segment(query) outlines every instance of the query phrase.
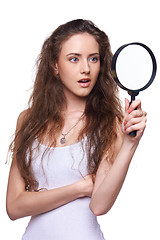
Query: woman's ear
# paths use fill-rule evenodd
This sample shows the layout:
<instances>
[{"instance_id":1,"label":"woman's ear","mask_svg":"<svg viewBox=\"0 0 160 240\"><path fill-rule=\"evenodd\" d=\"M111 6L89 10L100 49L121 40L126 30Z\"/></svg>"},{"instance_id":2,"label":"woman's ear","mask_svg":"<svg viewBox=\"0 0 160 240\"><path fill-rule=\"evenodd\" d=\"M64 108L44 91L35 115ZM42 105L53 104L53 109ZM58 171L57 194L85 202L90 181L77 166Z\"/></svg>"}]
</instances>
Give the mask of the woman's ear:
<instances>
[{"instance_id":1,"label":"woman's ear","mask_svg":"<svg viewBox=\"0 0 160 240\"><path fill-rule=\"evenodd\" d=\"M58 75L59 73L58 63L56 63L53 65L53 69L55 73L55 75Z\"/></svg>"}]
</instances>

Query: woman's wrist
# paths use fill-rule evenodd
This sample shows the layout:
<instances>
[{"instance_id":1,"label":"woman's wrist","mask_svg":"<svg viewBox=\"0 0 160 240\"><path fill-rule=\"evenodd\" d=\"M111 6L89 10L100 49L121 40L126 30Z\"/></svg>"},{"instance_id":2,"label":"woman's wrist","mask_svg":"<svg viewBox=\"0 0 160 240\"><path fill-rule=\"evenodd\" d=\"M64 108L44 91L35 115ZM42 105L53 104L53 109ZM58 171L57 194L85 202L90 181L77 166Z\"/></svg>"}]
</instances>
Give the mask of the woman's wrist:
<instances>
[{"instance_id":1,"label":"woman's wrist","mask_svg":"<svg viewBox=\"0 0 160 240\"><path fill-rule=\"evenodd\" d=\"M73 187L74 187L76 193L77 199L83 197L83 191L80 181L76 181L78 182L73 183Z\"/></svg>"},{"instance_id":2,"label":"woman's wrist","mask_svg":"<svg viewBox=\"0 0 160 240\"><path fill-rule=\"evenodd\" d=\"M133 137L129 135L124 134L123 144L125 147L126 148L131 150L132 149L136 149L139 144L140 139L135 136L136 137Z\"/></svg>"},{"instance_id":3,"label":"woman's wrist","mask_svg":"<svg viewBox=\"0 0 160 240\"><path fill-rule=\"evenodd\" d=\"M125 136L124 137L123 141L120 152L119 153L120 155L123 154L123 156L127 156L123 158L125 159L128 159L129 161L130 162L139 144L139 140L131 139L129 138L133 138L135 137Z\"/></svg>"},{"instance_id":4,"label":"woman's wrist","mask_svg":"<svg viewBox=\"0 0 160 240\"><path fill-rule=\"evenodd\" d=\"M85 197L89 196L87 197L91 197L93 189L93 183L91 175L87 175L80 180L76 182L75 181L75 186L77 190L77 198Z\"/></svg>"}]
</instances>

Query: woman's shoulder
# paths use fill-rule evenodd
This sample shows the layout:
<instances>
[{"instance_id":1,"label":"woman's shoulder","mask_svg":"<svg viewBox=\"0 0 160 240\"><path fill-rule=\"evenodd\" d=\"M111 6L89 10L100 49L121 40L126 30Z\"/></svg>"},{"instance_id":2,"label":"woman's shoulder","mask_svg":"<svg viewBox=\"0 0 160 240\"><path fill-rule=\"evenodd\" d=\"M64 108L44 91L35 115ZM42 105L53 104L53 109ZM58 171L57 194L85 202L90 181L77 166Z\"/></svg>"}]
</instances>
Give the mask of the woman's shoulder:
<instances>
[{"instance_id":1,"label":"woman's shoulder","mask_svg":"<svg viewBox=\"0 0 160 240\"><path fill-rule=\"evenodd\" d=\"M20 113L17 120L17 127L18 129L21 128L22 125L27 118L29 114L30 110L29 108L25 110Z\"/></svg>"}]
</instances>

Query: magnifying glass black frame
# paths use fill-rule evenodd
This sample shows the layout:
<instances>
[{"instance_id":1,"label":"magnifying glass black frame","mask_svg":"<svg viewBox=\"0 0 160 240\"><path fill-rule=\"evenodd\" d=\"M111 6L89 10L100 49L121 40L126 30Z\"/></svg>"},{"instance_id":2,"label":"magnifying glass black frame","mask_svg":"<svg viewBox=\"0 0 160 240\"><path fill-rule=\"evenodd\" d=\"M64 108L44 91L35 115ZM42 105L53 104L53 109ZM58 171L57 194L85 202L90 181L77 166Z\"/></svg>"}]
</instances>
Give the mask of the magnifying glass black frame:
<instances>
[{"instance_id":1,"label":"magnifying glass black frame","mask_svg":"<svg viewBox=\"0 0 160 240\"><path fill-rule=\"evenodd\" d=\"M157 65L155 57L153 53L150 48L145 45L145 44L137 42L133 42L133 43L126 44L122 46L117 50L113 56L111 65L112 75L114 79L118 86L127 91L129 92L127 93L131 96L131 100L130 105L135 99L135 98L139 93L139 92L144 90L149 87L152 83L155 77L157 69ZM122 50L128 46L130 45L138 45L146 49L150 56L152 61L153 66L152 73L152 74L149 80L146 85L139 89L129 89L124 86L120 81L118 77L117 71L116 69L116 65L117 59ZM131 133L129 135L136 136L136 132L135 131Z\"/></svg>"}]
</instances>

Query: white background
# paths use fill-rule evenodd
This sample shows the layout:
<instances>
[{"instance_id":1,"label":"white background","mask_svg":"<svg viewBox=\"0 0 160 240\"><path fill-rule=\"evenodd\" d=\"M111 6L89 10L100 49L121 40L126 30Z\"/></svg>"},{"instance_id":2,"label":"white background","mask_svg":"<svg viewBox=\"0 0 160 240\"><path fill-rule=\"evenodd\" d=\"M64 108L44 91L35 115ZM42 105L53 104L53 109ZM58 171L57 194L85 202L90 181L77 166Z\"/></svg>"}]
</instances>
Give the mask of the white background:
<instances>
[{"instance_id":1,"label":"white background","mask_svg":"<svg viewBox=\"0 0 160 240\"><path fill-rule=\"evenodd\" d=\"M12 222L8 217L5 210L5 198L9 166L5 164L8 146L15 129L16 121L19 114L27 105L34 79L34 66L37 56L46 37L59 25L73 19L78 18L90 19L101 29L105 31L109 36L113 52L115 52L121 45L135 41L143 42L150 47L156 56L158 65L160 61L160 38L159 25L160 21L159 8L159 2L155 0L150 1L144 0L136 0L132 1L128 0L101 0L97 1L83 0L76 1L32 0L25 1L21 0L6 0L0 3L0 92L0 198L0 239L7 240L20 240L29 219L25 218ZM143 109L148 112L148 117L147 128L131 164L126 180L119 196L115 204L108 214L104 216L98 217L102 229L107 240L160 240L160 232L159 228L160 220L160 172L159 142L160 128L159 123L160 113L159 100L160 78L158 70L154 83L145 91L140 93ZM121 98L124 103L124 97L128 97L127 93L121 90Z\"/></svg>"}]
</instances>

